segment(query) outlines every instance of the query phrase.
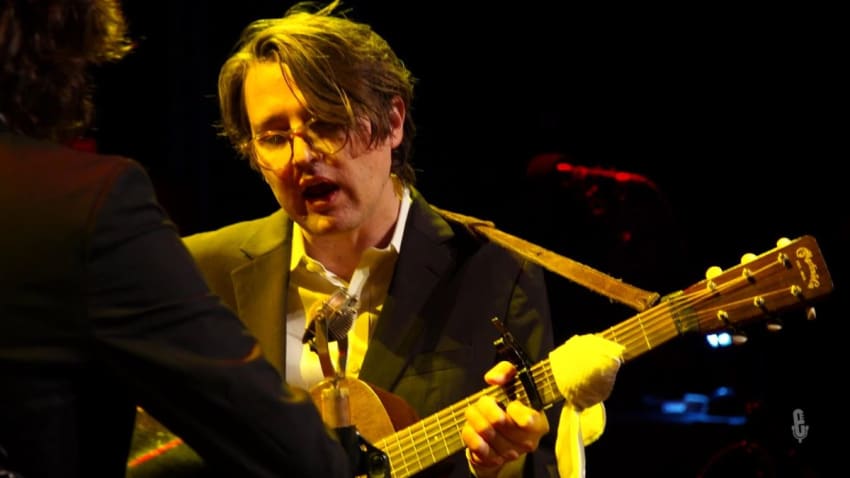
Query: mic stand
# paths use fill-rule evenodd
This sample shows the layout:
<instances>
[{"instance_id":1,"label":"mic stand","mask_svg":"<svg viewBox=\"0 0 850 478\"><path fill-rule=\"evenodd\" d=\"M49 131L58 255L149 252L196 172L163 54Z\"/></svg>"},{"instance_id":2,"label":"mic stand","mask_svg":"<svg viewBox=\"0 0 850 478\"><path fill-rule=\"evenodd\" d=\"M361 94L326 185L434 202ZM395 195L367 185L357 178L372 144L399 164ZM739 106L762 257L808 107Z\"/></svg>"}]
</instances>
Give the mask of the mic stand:
<instances>
[{"instance_id":1,"label":"mic stand","mask_svg":"<svg viewBox=\"0 0 850 478\"><path fill-rule=\"evenodd\" d=\"M327 318L320 314L313 321L313 335L309 339L311 345L320 358L326 375L326 379L331 381L330 387L321 390L320 411L326 424L334 429L340 442L345 450L356 476L366 475L370 478L391 478L389 459L385 452L375 447L364 438L351 423L349 396L349 390L344 384L345 379L344 374L348 341L346 336L337 338L340 354L338 358L340 370L330 373L333 369L329 359L328 343L329 331Z\"/></svg>"},{"instance_id":2,"label":"mic stand","mask_svg":"<svg viewBox=\"0 0 850 478\"><path fill-rule=\"evenodd\" d=\"M385 452L375 447L364 438L357 430L354 425L335 428L336 433L342 445L347 453L354 472L356 476L366 475L370 478L391 478L389 460Z\"/></svg>"}]
</instances>

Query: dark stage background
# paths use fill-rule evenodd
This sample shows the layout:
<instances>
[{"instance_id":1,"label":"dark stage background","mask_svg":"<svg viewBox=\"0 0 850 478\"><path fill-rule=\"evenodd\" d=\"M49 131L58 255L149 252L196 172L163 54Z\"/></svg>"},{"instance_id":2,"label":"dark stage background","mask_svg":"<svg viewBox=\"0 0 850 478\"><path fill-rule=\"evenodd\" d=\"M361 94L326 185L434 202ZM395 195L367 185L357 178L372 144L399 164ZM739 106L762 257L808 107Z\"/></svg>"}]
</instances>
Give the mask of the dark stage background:
<instances>
[{"instance_id":1,"label":"dark stage background","mask_svg":"<svg viewBox=\"0 0 850 478\"><path fill-rule=\"evenodd\" d=\"M589 476L707 476L736 476L721 469L728 462L750 477L753 463L776 476L818 476L828 468L827 435L841 414L833 407L842 400L837 383L846 363L837 340L846 304L847 241L850 227L843 162L847 159L846 136L846 83L838 45L837 12L798 4L757 6L549 6L541 2L506 5L411 1L349 1L350 16L372 24L395 48L419 80L413 113L420 127L414 161L419 170L419 188L433 204L495 221L500 227L649 290L668 293L698 282L709 266L731 267L743 253L771 250L779 237L816 236L833 276L835 291L818 306L818 320L808 322L802 313L787 314L783 332L769 335L754 326L747 346L712 350L702 337L684 337L623 366L610 402L607 435L588 449ZM163 202L184 234L264 215L278 207L264 183L216 135L216 77L241 28L254 18L279 15L289 3L257 0L152 2L138 0L125 2L138 48L124 63L101 70L96 138L100 151L130 155L148 166ZM633 311L581 290L562 278L549 277L559 337L602 330L630 317ZM800 442L792 434L794 409L803 410L809 435ZM695 414L661 414L659 403L673 400L687 404ZM571 173L553 171L552 154L580 169ZM611 175L615 171L631 173L619 181Z\"/></svg>"}]
</instances>

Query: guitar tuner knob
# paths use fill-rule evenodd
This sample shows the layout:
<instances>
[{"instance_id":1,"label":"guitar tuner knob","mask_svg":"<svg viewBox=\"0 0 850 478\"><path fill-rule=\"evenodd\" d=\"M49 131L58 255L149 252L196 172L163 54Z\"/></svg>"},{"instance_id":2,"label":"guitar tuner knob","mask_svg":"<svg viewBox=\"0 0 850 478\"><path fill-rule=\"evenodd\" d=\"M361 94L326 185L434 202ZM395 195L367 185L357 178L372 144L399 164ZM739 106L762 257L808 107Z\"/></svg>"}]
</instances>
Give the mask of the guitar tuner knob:
<instances>
[{"instance_id":1,"label":"guitar tuner knob","mask_svg":"<svg viewBox=\"0 0 850 478\"><path fill-rule=\"evenodd\" d=\"M816 311L814 307L808 307L806 311L806 316L807 320L811 321L816 319L817 317Z\"/></svg>"},{"instance_id":2,"label":"guitar tuner knob","mask_svg":"<svg viewBox=\"0 0 850 478\"><path fill-rule=\"evenodd\" d=\"M768 322L766 325L766 329L770 332L777 332L782 330L783 326L781 323L777 322Z\"/></svg>"},{"instance_id":3,"label":"guitar tuner knob","mask_svg":"<svg viewBox=\"0 0 850 478\"><path fill-rule=\"evenodd\" d=\"M790 244L791 242L792 241L788 238L784 237L781 238L776 241L777 247L784 247Z\"/></svg>"},{"instance_id":4,"label":"guitar tuner knob","mask_svg":"<svg viewBox=\"0 0 850 478\"><path fill-rule=\"evenodd\" d=\"M705 275L706 279L710 280L722 274L722 269L718 266L710 266L706 271Z\"/></svg>"},{"instance_id":5,"label":"guitar tuner knob","mask_svg":"<svg viewBox=\"0 0 850 478\"><path fill-rule=\"evenodd\" d=\"M732 343L735 345L741 345L745 344L748 340L748 338L746 335L739 333L734 333L736 334L732 334Z\"/></svg>"},{"instance_id":6,"label":"guitar tuner knob","mask_svg":"<svg viewBox=\"0 0 850 478\"><path fill-rule=\"evenodd\" d=\"M741 256L740 262L741 264L745 264L750 262L754 260L757 256L753 253L747 253Z\"/></svg>"}]
</instances>

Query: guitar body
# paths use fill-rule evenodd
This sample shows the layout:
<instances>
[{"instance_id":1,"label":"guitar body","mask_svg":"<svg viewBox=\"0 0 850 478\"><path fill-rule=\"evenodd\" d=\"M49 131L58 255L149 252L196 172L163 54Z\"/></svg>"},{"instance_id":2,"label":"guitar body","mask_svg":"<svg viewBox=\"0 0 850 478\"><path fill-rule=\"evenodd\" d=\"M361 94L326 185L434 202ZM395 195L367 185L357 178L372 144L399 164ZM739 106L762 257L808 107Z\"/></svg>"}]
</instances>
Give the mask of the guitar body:
<instances>
[{"instance_id":1,"label":"guitar body","mask_svg":"<svg viewBox=\"0 0 850 478\"><path fill-rule=\"evenodd\" d=\"M386 390L353 377L339 379L326 379L309 389L314 403L319 410L325 423L331 427L349 426L353 425L361 436L372 445L383 439L390 439L400 430L416 425L421 420L415 410L402 398ZM446 478L454 468L451 462L435 463L418 473L416 478ZM397 476L394 470L392 476Z\"/></svg>"},{"instance_id":2,"label":"guitar body","mask_svg":"<svg viewBox=\"0 0 850 478\"><path fill-rule=\"evenodd\" d=\"M310 393L314 403L321 413L324 420L330 427L354 425L362 437L373 443L419 421L419 417L410 405L400 397L356 378L351 377L338 380L327 379L311 388ZM127 478L204 478L208 471L195 451L143 409L138 407L135 431L128 464ZM335 400L339 393L345 395L346 409L341 413L336 408ZM441 476L439 469L424 476ZM345 423L332 423L341 421L341 417Z\"/></svg>"},{"instance_id":3,"label":"guitar body","mask_svg":"<svg viewBox=\"0 0 850 478\"><path fill-rule=\"evenodd\" d=\"M419 421L419 417L409 404L400 397L380 388L353 377L346 377L339 379L326 379L309 389L312 399L328 426L337 427L354 425L362 436L371 443L388 436L405 427Z\"/></svg>"}]
</instances>

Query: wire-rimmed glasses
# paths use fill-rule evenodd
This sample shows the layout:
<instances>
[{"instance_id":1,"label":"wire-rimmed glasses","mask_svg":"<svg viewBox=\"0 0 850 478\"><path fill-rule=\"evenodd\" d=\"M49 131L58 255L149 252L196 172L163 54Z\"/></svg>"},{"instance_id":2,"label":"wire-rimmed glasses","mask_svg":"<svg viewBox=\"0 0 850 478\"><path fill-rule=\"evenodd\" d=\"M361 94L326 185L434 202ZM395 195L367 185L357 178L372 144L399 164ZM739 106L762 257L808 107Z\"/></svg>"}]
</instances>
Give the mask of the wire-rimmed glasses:
<instances>
[{"instance_id":1,"label":"wire-rimmed glasses","mask_svg":"<svg viewBox=\"0 0 850 478\"><path fill-rule=\"evenodd\" d=\"M312 151L323 154L334 154L340 151L346 143L347 137L347 130L344 126L311 118L297 130L267 130L253 136L250 140L258 166L263 169L273 170L291 162L294 156L294 137L300 137Z\"/></svg>"}]
</instances>

